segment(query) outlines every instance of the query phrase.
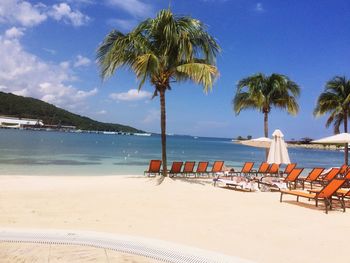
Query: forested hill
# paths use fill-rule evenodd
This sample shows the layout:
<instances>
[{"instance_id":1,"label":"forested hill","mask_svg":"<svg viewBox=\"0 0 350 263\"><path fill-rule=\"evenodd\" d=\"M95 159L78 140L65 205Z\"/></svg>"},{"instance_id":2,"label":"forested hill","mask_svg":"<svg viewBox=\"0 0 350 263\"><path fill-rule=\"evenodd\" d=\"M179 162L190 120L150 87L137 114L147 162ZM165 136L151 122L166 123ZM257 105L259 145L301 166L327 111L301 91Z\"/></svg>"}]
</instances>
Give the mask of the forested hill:
<instances>
[{"instance_id":1,"label":"forested hill","mask_svg":"<svg viewBox=\"0 0 350 263\"><path fill-rule=\"evenodd\" d=\"M41 119L46 125L63 125L76 126L77 129L87 130L110 131L135 132L144 132L132 127L119 124L105 123L99 122L86 117L75 114L57 107L53 105L37 99L19 96L9 93L0 92L0 115L10 116L20 118L26 118Z\"/></svg>"}]
</instances>

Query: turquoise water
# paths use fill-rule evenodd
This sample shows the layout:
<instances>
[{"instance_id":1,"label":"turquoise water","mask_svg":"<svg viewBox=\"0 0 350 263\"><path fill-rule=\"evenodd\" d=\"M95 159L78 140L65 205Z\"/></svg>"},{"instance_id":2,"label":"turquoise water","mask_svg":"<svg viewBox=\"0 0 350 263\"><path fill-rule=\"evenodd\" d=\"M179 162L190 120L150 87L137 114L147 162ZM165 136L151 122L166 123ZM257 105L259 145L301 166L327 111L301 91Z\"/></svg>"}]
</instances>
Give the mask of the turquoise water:
<instances>
[{"instance_id":1,"label":"turquoise water","mask_svg":"<svg viewBox=\"0 0 350 263\"><path fill-rule=\"evenodd\" d=\"M161 154L160 136L154 136L148 137L77 133L49 132L40 131L8 130L0 129L0 174L70 175L74 174L99 175L142 174L147 167L150 159L161 159ZM240 167L247 160L256 162L256 167L264 158L264 149L255 148L232 143L230 139L206 138L195 138L188 136L168 136L168 162L176 160L185 161L185 160L204 161L224 160L227 166ZM298 167L303 167L309 169L313 167L327 167L338 166L343 163L343 152L297 149L289 148L290 160L298 163Z\"/></svg>"}]
</instances>

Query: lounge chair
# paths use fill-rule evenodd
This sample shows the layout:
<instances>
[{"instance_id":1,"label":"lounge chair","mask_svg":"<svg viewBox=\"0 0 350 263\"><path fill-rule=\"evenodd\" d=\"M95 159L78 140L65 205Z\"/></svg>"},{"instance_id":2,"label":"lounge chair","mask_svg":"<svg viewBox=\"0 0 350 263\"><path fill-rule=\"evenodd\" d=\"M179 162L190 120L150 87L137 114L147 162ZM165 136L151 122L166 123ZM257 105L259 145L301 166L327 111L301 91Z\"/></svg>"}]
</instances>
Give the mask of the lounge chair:
<instances>
[{"instance_id":1,"label":"lounge chair","mask_svg":"<svg viewBox=\"0 0 350 263\"><path fill-rule=\"evenodd\" d=\"M336 193L339 188L344 184L346 180L344 179L333 179L317 193L309 193L301 191L295 190L281 190L280 193L281 193L280 198L280 202L282 202L282 198L284 194L292 195L297 196L297 202L299 201L299 197L316 200L315 201L316 208L318 205L319 200L323 200L325 204L325 209L327 214L328 212L328 207L331 211L332 207L332 200L337 200L340 202L343 209L343 212L345 212L345 205L343 199L336 195ZM334 199L335 195L338 199Z\"/></svg>"},{"instance_id":2,"label":"lounge chair","mask_svg":"<svg viewBox=\"0 0 350 263\"><path fill-rule=\"evenodd\" d=\"M236 177L244 179L241 181L236 181L228 179L223 179L218 177L213 179L214 186L216 186L217 183L221 183L228 187L234 187L235 189L240 188L238 189L252 192L250 191L256 190L253 184L255 182L254 180L250 180L245 177Z\"/></svg>"},{"instance_id":3,"label":"lounge chair","mask_svg":"<svg viewBox=\"0 0 350 263\"><path fill-rule=\"evenodd\" d=\"M312 190L313 184L313 183L317 181L318 177L323 173L324 169L325 168L313 168L306 178L301 178L297 180L302 184L302 189L306 188L305 187L305 183L309 183Z\"/></svg>"},{"instance_id":4,"label":"lounge chair","mask_svg":"<svg viewBox=\"0 0 350 263\"><path fill-rule=\"evenodd\" d=\"M206 175L204 174L208 175L210 173L207 170L208 164L210 163L206 162L199 162L195 173L195 176L200 175L198 176Z\"/></svg>"},{"instance_id":5,"label":"lounge chair","mask_svg":"<svg viewBox=\"0 0 350 263\"><path fill-rule=\"evenodd\" d=\"M181 173L183 162L174 161L172 164L171 169L168 171L169 177L173 177L178 174L182 174Z\"/></svg>"},{"instance_id":6,"label":"lounge chair","mask_svg":"<svg viewBox=\"0 0 350 263\"><path fill-rule=\"evenodd\" d=\"M275 163L274 163L272 164L271 164L267 172L267 174L269 174L271 176L275 176L279 174L279 169L280 165Z\"/></svg>"},{"instance_id":7,"label":"lounge chair","mask_svg":"<svg viewBox=\"0 0 350 263\"><path fill-rule=\"evenodd\" d=\"M343 164L340 168L339 174L341 175L345 175L345 174L349 168L348 166L349 165Z\"/></svg>"},{"instance_id":8,"label":"lounge chair","mask_svg":"<svg viewBox=\"0 0 350 263\"><path fill-rule=\"evenodd\" d=\"M157 175L161 174L161 170L160 172L162 161L160 160L151 160L149 166L148 170L146 171L144 171L144 175L148 175L149 176L153 174L153 175Z\"/></svg>"},{"instance_id":9,"label":"lounge chair","mask_svg":"<svg viewBox=\"0 0 350 263\"><path fill-rule=\"evenodd\" d=\"M291 164L287 164L287 166L286 166L284 171L282 172L280 172L280 176L286 175L287 176L295 167L296 169L297 164L295 163L289 163Z\"/></svg>"},{"instance_id":10,"label":"lounge chair","mask_svg":"<svg viewBox=\"0 0 350 263\"><path fill-rule=\"evenodd\" d=\"M342 179L345 179L346 181L346 182L343 186L343 187L347 187L347 189L342 188L337 191L337 194L341 196L343 199L346 198L350 198L350 189L348 188L349 186L350 174L350 170L348 170ZM316 193L320 191L322 189L310 189L309 192Z\"/></svg>"},{"instance_id":11,"label":"lounge chair","mask_svg":"<svg viewBox=\"0 0 350 263\"><path fill-rule=\"evenodd\" d=\"M211 174L213 176L214 176L220 173L222 174L223 173L223 169L222 169L224 165L224 161L214 161L211 171L208 173Z\"/></svg>"},{"instance_id":12,"label":"lounge chair","mask_svg":"<svg viewBox=\"0 0 350 263\"><path fill-rule=\"evenodd\" d=\"M329 182L330 181L334 179L339 174L340 170L340 168L331 168L329 172L325 174L323 178L317 179L315 183L317 183L321 185L322 186L323 186Z\"/></svg>"},{"instance_id":13,"label":"lounge chair","mask_svg":"<svg viewBox=\"0 0 350 263\"><path fill-rule=\"evenodd\" d=\"M270 165L268 163L264 162L262 162L258 170L256 170L251 172L254 173L258 176L258 175L262 175L266 174L269 169Z\"/></svg>"},{"instance_id":14,"label":"lounge chair","mask_svg":"<svg viewBox=\"0 0 350 263\"><path fill-rule=\"evenodd\" d=\"M252 171L253 165L254 167L254 162L245 162L245 163L242 168L241 171L233 172L229 172L229 176L231 176L231 180L233 176L242 176L242 175L244 176L250 174Z\"/></svg>"},{"instance_id":15,"label":"lounge chair","mask_svg":"<svg viewBox=\"0 0 350 263\"><path fill-rule=\"evenodd\" d=\"M281 180L275 181L272 181L275 180L277 179L274 179L273 178L271 182L263 181L266 178L271 176L269 176L261 178L258 182L258 186L260 189L260 185L263 185L274 188L278 188L279 191L282 188L289 187L290 189L293 184L294 184L294 190L296 187L298 178L302 172L303 170L303 168L294 168L288 175L287 177Z\"/></svg>"},{"instance_id":16,"label":"lounge chair","mask_svg":"<svg viewBox=\"0 0 350 263\"><path fill-rule=\"evenodd\" d=\"M186 176L194 174L194 172L195 162L193 161L186 161L184 165L184 166L183 170L181 174L184 174L182 175Z\"/></svg>"}]
</instances>

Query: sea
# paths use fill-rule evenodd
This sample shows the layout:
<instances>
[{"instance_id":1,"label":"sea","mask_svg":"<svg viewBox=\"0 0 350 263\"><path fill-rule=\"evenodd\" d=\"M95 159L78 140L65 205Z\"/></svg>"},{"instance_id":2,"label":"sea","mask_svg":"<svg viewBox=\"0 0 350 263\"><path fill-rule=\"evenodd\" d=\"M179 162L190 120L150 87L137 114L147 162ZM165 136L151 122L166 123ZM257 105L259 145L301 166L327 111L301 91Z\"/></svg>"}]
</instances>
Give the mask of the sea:
<instances>
[{"instance_id":1,"label":"sea","mask_svg":"<svg viewBox=\"0 0 350 263\"><path fill-rule=\"evenodd\" d=\"M109 134L79 133L6 129L0 129L0 174L7 175L141 175L146 170L151 159L161 159L161 140L159 135L145 136L133 136ZM265 149L257 148L236 144L228 138L210 138L173 135L175 136L167 136L167 148L168 162L177 161L208 161L212 163L216 160L224 160L226 166L240 168L247 161L254 161L256 169L265 157ZM288 148L291 161L308 170L314 167L329 167L340 166L343 162L343 152L323 150L315 150L296 148Z\"/></svg>"}]
</instances>

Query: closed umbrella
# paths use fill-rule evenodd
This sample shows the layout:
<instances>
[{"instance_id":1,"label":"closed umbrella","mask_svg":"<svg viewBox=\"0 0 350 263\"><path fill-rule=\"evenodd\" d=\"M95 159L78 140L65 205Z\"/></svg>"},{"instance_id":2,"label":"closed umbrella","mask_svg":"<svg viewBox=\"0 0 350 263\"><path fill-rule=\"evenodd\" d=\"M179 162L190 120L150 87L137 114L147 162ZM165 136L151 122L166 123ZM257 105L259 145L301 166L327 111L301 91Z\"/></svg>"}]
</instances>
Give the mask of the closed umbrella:
<instances>
[{"instance_id":1,"label":"closed umbrella","mask_svg":"<svg viewBox=\"0 0 350 263\"><path fill-rule=\"evenodd\" d=\"M269 138L263 137L259 137L261 138L254 138L254 139L238 141L239 144L255 147L262 148L269 148L271 144L272 140Z\"/></svg>"},{"instance_id":2,"label":"closed umbrella","mask_svg":"<svg viewBox=\"0 0 350 263\"><path fill-rule=\"evenodd\" d=\"M285 164L289 164L290 162L289 154L288 153L287 146L283 138L284 137L283 133L279 130L278 129L274 131L272 135L273 137L268 156L267 161L268 163Z\"/></svg>"},{"instance_id":3,"label":"closed umbrella","mask_svg":"<svg viewBox=\"0 0 350 263\"><path fill-rule=\"evenodd\" d=\"M339 134L327 137L317 140L312 141L311 143L322 144L343 144L345 145L350 143L350 134L348 133L341 133ZM346 151L344 152L345 164L348 164L348 154Z\"/></svg>"}]
</instances>

